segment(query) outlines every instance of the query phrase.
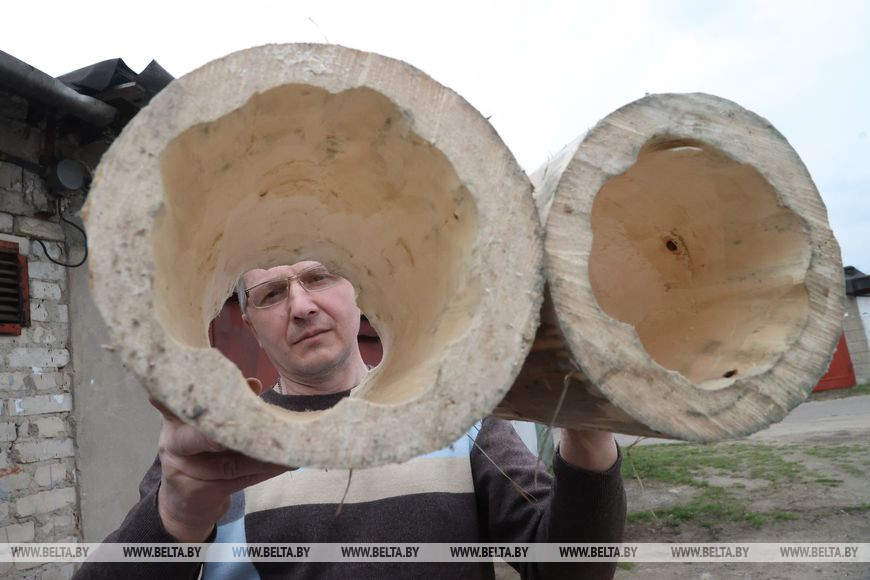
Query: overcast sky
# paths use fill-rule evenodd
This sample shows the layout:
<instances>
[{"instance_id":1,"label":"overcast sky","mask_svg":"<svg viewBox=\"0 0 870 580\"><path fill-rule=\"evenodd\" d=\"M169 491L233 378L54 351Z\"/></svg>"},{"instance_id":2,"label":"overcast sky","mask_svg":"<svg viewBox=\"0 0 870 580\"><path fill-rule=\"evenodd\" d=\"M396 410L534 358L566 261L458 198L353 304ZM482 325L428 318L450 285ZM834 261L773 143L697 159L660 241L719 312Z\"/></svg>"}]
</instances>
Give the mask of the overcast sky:
<instances>
[{"instance_id":1,"label":"overcast sky","mask_svg":"<svg viewBox=\"0 0 870 580\"><path fill-rule=\"evenodd\" d=\"M328 1L145 2L137 5L115 2L6 2L3 7L2 50L54 76L106 59L119 57L138 72L153 58L176 77L232 51L270 42L329 42L380 53L409 62L465 97L490 120L526 170L534 171L546 158L615 109L648 93L703 91L731 99L767 118L784 134L806 163L828 208L831 225L841 245L844 263L870 271L870 2L733 1L717 3L692 0L549 2L476 2L472 0L428 2Z\"/></svg>"}]
</instances>

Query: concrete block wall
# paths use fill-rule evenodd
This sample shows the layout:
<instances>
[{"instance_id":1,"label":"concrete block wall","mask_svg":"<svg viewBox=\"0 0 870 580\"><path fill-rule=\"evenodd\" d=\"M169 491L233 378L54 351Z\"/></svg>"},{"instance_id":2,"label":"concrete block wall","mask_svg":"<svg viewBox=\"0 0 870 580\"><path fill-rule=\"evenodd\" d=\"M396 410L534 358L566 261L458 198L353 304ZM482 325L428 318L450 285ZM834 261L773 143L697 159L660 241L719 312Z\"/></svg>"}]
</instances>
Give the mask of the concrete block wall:
<instances>
[{"instance_id":1,"label":"concrete block wall","mask_svg":"<svg viewBox=\"0 0 870 580\"><path fill-rule=\"evenodd\" d=\"M861 297L847 296L846 309L846 316L844 320L844 331L853 366L858 384L870 384L870 297Z\"/></svg>"},{"instance_id":2,"label":"concrete block wall","mask_svg":"<svg viewBox=\"0 0 870 580\"><path fill-rule=\"evenodd\" d=\"M42 238L53 258L68 260L63 229L53 211L53 205L42 177L13 163L0 162L0 239L17 242L21 252L28 255L31 325L23 329L21 336L0 336L0 542L76 542L81 540L75 456L75 427L71 418L73 370L71 362L68 277L67 269L50 261L34 238ZM26 100L0 92L0 150L37 164L42 141L41 127L29 124ZM69 578L73 572L73 564L18 564L0 563L0 577L30 579Z\"/></svg>"}]
</instances>

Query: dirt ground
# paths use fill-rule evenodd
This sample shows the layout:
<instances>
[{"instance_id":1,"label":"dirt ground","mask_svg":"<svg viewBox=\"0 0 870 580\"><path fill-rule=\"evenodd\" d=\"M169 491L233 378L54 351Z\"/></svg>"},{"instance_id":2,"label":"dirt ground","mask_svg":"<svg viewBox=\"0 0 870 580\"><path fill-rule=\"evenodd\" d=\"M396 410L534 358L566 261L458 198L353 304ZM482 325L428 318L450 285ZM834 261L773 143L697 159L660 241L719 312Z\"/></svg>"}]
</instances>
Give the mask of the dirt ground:
<instances>
[{"instance_id":1,"label":"dirt ground","mask_svg":"<svg viewBox=\"0 0 870 580\"><path fill-rule=\"evenodd\" d=\"M789 432L788 436L702 446L657 445L650 449L637 447L628 450L627 458L638 466L625 475L630 516L625 538L626 542L870 542L870 416L855 429L811 431L802 436ZM615 576L620 580L655 579L681 579L799 580L841 578L870 579L870 564L696 563L623 563ZM667 470L657 469L663 461L683 456L683 463Z\"/></svg>"}]
</instances>

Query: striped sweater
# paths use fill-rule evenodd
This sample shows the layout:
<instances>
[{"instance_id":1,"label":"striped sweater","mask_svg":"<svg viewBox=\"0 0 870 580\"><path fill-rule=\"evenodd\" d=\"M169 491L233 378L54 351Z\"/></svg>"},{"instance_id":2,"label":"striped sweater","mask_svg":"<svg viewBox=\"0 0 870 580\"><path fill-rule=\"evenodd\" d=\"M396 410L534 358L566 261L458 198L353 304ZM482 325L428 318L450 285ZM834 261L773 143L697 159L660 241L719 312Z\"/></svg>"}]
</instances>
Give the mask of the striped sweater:
<instances>
[{"instance_id":1,"label":"striped sweater","mask_svg":"<svg viewBox=\"0 0 870 580\"><path fill-rule=\"evenodd\" d=\"M265 543L373 542L388 543L559 542L621 542L625 518L625 498L619 469L621 460L605 472L593 472L574 467L556 454L554 462L555 479L541 469L535 477L536 461L509 422L489 416L448 447L403 463L354 471L341 511L336 510L348 484L347 470L302 469L283 474L234 494L228 512L223 516L209 541ZM281 578L364 579L403 578L494 579L492 563L438 563L346 562L340 563L236 562L204 564L201 571L204 580ZM105 538L107 542L174 542L161 523L156 502L161 475L159 459L154 462L140 485L140 499L117 530ZM197 578L200 565L184 563L85 563L74 578ZM611 578L615 570L615 563L517 563L522 578ZM312 396L283 395L269 389L262 397L268 402L293 411L319 410L331 407L350 392ZM536 498L530 502L517 491L516 484Z\"/></svg>"}]
</instances>

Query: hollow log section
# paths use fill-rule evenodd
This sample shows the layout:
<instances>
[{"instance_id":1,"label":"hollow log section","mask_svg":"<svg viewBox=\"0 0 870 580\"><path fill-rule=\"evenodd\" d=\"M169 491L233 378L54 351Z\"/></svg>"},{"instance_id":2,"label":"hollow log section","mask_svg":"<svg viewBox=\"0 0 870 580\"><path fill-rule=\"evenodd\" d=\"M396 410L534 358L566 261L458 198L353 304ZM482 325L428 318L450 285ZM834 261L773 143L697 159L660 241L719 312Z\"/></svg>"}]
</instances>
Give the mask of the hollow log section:
<instances>
[{"instance_id":1,"label":"hollow log section","mask_svg":"<svg viewBox=\"0 0 870 580\"><path fill-rule=\"evenodd\" d=\"M543 241L530 182L487 121L462 98L403 62L335 46L313 45L273 45L238 52L200 68L171 84L134 118L103 158L90 193L86 217L92 248L90 264L94 295L123 359L155 398L222 444L261 459L291 465L355 468L402 461L452 443L505 396L532 345L543 296ZM359 304L382 336L386 359L347 399L326 412L292 413L267 404L249 392L238 369L207 343L207 325L229 295L240 272L303 260L319 260L349 278L359 290Z\"/></svg>"},{"instance_id":2,"label":"hollow log section","mask_svg":"<svg viewBox=\"0 0 870 580\"><path fill-rule=\"evenodd\" d=\"M840 251L827 223L826 210L806 168L783 136L766 120L729 101L705 94L664 94L645 97L614 112L531 176L546 233L545 249L549 292L534 347L514 387L495 413L560 426L702 441L745 436L783 418L788 411L803 401L826 370L841 331L844 297Z\"/></svg>"}]
</instances>

